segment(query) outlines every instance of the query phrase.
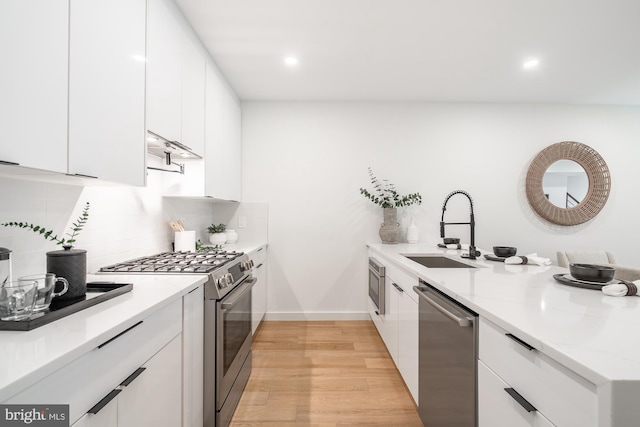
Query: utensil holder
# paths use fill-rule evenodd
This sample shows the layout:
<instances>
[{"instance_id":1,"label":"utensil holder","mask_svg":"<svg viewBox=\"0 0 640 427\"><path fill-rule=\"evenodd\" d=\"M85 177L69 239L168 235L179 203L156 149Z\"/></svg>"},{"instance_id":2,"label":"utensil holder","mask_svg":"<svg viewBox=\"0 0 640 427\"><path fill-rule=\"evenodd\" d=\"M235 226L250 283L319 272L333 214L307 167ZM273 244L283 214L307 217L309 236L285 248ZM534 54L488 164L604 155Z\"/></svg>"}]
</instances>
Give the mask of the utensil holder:
<instances>
[{"instance_id":1,"label":"utensil holder","mask_svg":"<svg viewBox=\"0 0 640 427\"><path fill-rule=\"evenodd\" d=\"M174 250L177 252L195 252L195 231L189 230L190 231L175 232L174 239Z\"/></svg>"}]
</instances>

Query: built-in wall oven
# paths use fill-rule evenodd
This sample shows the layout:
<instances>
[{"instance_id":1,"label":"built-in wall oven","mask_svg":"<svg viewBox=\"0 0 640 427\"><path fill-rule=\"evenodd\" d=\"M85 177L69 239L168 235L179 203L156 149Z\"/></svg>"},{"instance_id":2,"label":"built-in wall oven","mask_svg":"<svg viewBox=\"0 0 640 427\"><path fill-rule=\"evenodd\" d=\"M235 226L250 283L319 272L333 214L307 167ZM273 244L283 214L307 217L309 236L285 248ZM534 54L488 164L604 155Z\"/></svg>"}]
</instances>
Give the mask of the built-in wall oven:
<instances>
[{"instance_id":1,"label":"built-in wall oven","mask_svg":"<svg viewBox=\"0 0 640 427\"><path fill-rule=\"evenodd\" d=\"M208 252L167 252L151 256L139 258L101 268L101 273L148 274L208 274L208 279L204 286L204 427L227 427L230 422L251 372L251 347L252 341L251 318L251 290L257 280L253 275L253 263L245 253L230 251L210 251Z\"/></svg>"},{"instance_id":2,"label":"built-in wall oven","mask_svg":"<svg viewBox=\"0 0 640 427\"><path fill-rule=\"evenodd\" d=\"M385 314L385 267L376 259L372 257L369 257L369 278L368 282L369 292L369 296L378 310L375 311L380 315Z\"/></svg>"}]
</instances>

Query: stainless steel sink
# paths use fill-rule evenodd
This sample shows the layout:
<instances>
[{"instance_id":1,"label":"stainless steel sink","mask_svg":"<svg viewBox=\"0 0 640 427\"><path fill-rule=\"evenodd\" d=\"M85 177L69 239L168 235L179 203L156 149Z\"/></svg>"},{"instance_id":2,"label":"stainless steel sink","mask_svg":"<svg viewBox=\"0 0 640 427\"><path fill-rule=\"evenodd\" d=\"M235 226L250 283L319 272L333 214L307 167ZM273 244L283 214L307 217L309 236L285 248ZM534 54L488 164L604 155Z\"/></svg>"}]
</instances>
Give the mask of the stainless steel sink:
<instances>
[{"instance_id":1,"label":"stainless steel sink","mask_svg":"<svg viewBox=\"0 0 640 427\"><path fill-rule=\"evenodd\" d=\"M410 260L429 268L476 268L475 266L459 261L437 254L432 255L426 254L424 255L402 255Z\"/></svg>"}]
</instances>

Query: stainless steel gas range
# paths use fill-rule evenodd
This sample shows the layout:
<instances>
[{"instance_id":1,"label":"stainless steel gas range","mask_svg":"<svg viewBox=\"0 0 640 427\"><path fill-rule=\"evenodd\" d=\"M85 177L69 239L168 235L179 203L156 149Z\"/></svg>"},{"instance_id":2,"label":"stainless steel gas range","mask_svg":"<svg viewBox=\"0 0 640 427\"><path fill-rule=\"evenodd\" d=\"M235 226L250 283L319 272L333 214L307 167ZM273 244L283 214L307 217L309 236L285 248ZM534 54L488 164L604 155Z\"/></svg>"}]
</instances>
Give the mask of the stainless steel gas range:
<instances>
[{"instance_id":1,"label":"stainless steel gas range","mask_svg":"<svg viewBox=\"0 0 640 427\"><path fill-rule=\"evenodd\" d=\"M207 274L209 278L204 287L204 427L224 427L228 426L251 372L252 357L251 352L252 337L251 326L251 290L257 279L252 276L253 263L245 253L232 251L210 251L206 252L166 252L151 256L138 258L101 268L100 273L117 274Z\"/></svg>"}]
</instances>

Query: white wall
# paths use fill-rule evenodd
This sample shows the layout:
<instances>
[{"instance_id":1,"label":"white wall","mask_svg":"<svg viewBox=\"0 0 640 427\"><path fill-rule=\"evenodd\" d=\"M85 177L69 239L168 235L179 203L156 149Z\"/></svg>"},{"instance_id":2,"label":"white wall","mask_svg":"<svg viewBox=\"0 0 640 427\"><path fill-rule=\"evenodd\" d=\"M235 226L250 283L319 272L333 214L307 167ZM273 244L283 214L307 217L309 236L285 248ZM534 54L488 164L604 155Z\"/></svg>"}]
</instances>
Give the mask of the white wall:
<instances>
[{"instance_id":1,"label":"white wall","mask_svg":"<svg viewBox=\"0 0 640 427\"><path fill-rule=\"evenodd\" d=\"M408 216L414 216L422 238L438 239L442 203L449 192L462 188L474 197L476 220L476 244L489 250L493 245L517 246L521 254L536 252L555 261L555 250L611 250L617 255L619 263L640 266L635 240L639 236L637 186L640 181L640 107L391 103L307 103L247 102L243 105L243 198L269 202L269 258L271 277L268 309L272 317L294 317L303 311L322 318L323 313L361 313L366 311L366 241L379 241L377 231L382 218L381 210L359 194L359 187L371 188L366 167L371 166L378 177L390 179L402 194L419 191L423 197L423 205L401 209L403 227L408 226ZM566 140L579 141L596 149L606 161L612 173L612 191L605 209L591 222L575 227L554 226L538 218L529 207L525 194L524 182L528 165L538 152L549 145ZM448 206L446 220L467 220L469 211L464 197L453 197ZM468 241L467 229L448 227L447 234Z\"/></svg>"}]
</instances>

